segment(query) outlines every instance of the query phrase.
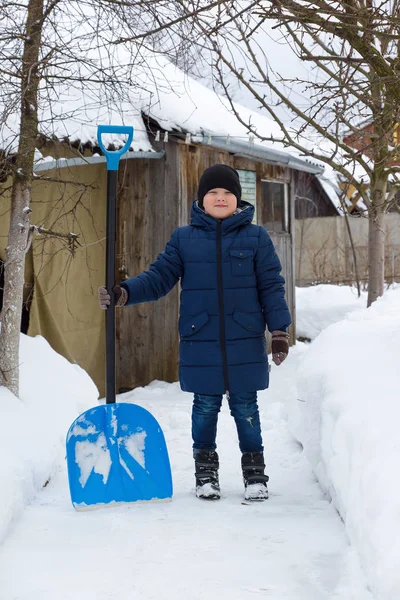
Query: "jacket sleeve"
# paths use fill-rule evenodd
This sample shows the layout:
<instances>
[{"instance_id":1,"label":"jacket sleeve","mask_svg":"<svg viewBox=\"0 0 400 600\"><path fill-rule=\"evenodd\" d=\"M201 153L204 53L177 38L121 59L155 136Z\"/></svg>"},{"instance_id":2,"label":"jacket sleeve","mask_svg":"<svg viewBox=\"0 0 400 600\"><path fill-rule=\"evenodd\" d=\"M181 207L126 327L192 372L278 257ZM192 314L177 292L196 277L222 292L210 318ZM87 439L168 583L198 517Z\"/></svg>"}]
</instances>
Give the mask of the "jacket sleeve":
<instances>
[{"instance_id":1,"label":"jacket sleeve","mask_svg":"<svg viewBox=\"0 0 400 600\"><path fill-rule=\"evenodd\" d=\"M264 314L264 320L269 331L280 330L286 331L287 327L291 324L291 316L284 296L285 292L284 286L285 281L281 273L282 267L271 239L266 230L260 226L259 244L255 259L255 265L259 300Z\"/></svg>"},{"instance_id":2,"label":"jacket sleeve","mask_svg":"<svg viewBox=\"0 0 400 600\"><path fill-rule=\"evenodd\" d=\"M165 250L159 254L155 262L153 262L148 270L143 272L136 277L129 278L120 284L128 293L128 299L125 305L131 305L146 302L154 301L168 294L182 276L183 274L183 264L179 249L179 239L178 230L175 230L166 246Z\"/></svg>"}]
</instances>

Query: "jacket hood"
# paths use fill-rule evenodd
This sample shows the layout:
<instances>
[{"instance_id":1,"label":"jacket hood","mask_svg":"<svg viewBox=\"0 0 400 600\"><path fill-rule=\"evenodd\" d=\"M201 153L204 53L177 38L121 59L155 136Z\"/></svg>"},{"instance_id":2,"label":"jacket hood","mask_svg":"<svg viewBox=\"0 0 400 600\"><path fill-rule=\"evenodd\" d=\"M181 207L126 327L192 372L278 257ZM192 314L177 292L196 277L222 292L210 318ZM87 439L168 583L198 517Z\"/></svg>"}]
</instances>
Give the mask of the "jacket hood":
<instances>
[{"instance_id":1,"label":"jacket hood","mask_svg":"<svg viewBox=\"0 0 400 600\"><path fill-rule=\"evenodd\" d=\"M244 225L251 224L254 214L255 207L247 202L242 200L238 212L222 220L222 232L228 232ZM192 203L191 214L191 218L190 225L203 228L204 229L210 231L216 230L218 221L219 220L205 213L204 210L199 207L197 201Z\"/></svg>"}]
</instances>

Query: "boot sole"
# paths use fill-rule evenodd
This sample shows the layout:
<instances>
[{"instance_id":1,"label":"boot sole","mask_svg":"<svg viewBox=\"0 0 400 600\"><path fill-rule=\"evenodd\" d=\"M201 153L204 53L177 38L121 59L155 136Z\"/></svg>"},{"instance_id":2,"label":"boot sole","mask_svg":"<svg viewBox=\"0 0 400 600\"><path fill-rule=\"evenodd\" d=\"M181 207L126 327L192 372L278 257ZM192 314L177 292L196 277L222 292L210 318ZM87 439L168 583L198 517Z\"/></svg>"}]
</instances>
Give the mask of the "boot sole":
<instances>
[{"instance_id":1,"label":"boot sole","mask_svg":"<svg viewBox=\"0 0 400 600\"><path fill-rule=\"evenodd\" d=\"M197 498L201 500L212 501L220 500L221 497L219 496L196 496Z\"/></svg>"},{"instance_id":2,"label":"boot sole","mask_svg":"<svg viewBox=\"0 0 400 600\"><path fill-rule=\"evenodd\" d=\"M246 505L260 503L265 501L269 499L267 498L259 498L257 499L246 499L241 502L241 504Z\"/></svg>"}]
</instances>

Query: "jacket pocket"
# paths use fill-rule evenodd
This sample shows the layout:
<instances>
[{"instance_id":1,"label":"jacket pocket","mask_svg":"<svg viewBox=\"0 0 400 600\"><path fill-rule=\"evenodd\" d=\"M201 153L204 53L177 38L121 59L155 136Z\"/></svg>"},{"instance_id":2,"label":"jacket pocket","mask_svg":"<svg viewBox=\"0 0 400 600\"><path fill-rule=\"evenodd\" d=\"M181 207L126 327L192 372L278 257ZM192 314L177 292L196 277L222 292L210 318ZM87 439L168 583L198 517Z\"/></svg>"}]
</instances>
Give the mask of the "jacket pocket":
<instances>
[{"instance_id":1,"label":"jacket pocket","mask_svg":"<svg viewBox=\"0 0 400 600\"><path fill-rule=\"evenodd\" d=\"M231 265L232 265L231 270L233 276L248 276L254 274L254 251L251 249L230 249Z\"/></svg>"},{"instance_id":2,"label":"jacket pocket","mask_svg":"<svg viewBox=\"0 0 400 600\"><path fill-rule=\"evenodd\" d=\"M189 338L195 334L208 322L209 318L207 311L204 311L194 316L188 317L180 325L179 329L181 338Z\"/></svg>"},{"instance_id":3,"label":"jacket pocket","mask_svg":"<svg viewBox=\"0 0 400 600\"><path fill-rule=\"evenodd\" d=\"M265 330L265 326L263 317L262 313L247 313L243 311L237 309L233 314L233 319L244 328L251 334L258 335L264 334Z\"/></svg>"}]
</instances>

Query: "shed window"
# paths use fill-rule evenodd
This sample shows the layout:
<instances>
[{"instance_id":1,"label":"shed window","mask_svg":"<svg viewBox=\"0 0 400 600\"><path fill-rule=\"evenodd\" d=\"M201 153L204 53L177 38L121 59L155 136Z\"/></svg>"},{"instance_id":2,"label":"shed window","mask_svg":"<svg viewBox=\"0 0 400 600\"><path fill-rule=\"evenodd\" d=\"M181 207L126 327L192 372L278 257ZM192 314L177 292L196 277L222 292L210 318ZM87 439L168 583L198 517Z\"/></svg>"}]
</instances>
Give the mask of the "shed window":
<instances>
[{"instance_id":1,"label":"shed window","mask_svg":"<svg viewBox=\"0 0 400 600\"><path fill-rule=\"evenodd\" d=\"M262 224L269 231L280 233L289 233L289 217L288 194L288 184L261 180Z\"/></svg>"}]
</instances>

